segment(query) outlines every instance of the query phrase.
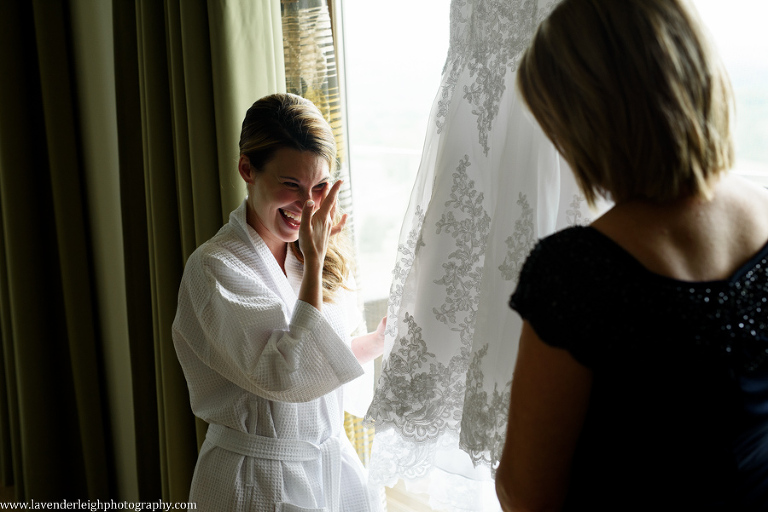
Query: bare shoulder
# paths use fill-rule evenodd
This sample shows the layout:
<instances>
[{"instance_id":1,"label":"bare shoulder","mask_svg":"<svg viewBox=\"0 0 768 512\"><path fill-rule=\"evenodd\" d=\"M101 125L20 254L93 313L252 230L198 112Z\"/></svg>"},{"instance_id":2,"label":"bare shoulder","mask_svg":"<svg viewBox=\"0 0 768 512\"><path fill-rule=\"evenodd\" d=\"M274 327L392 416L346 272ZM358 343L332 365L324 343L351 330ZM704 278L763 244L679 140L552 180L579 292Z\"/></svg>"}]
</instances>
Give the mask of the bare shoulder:
<instances>
[{"instance_id":1,"label":"bare shoulder","mask_svg":"<svg viewBox=\"0 0 768 512\"><path fill-rule=\"evenodd\" d=\"M713 186L713 198L682 198L673 202L662 204L640 201L631 201L617 205L593 223L593 227L612 239L652 272L684 281L700 281L724 279L768 243L768 190L738 176L726 174Z\"/></svg>"},{"instance_id":2,"label":"bare shoulder","mask_svg":"<svg viewBox=\"0 0 768 512\"><path fill-rule=\"evenodd\" d=\"M730 194L731 198L735 201L749 209L754 209L756 213L763 212L768 212L768 188L759 185L740 176L734 175L729 178L725 183L727 187L726 191ZM764 215L759 218L768 224L768 215Z\"/></svg>"},{"instance_id":3,"label":"bare shoulder","mask_svg":"<svg viewBox=\"0 0 768 512\"><path fill-rule=\"evenodd\" d=\"M719 212L729 225L727 226L731 232L738 236L738 243L755 250L761 248L768 240L768 189L738 176L730 176L723 180L719 193L722 201L721 211Z\"/></svg>"}]
</instances>

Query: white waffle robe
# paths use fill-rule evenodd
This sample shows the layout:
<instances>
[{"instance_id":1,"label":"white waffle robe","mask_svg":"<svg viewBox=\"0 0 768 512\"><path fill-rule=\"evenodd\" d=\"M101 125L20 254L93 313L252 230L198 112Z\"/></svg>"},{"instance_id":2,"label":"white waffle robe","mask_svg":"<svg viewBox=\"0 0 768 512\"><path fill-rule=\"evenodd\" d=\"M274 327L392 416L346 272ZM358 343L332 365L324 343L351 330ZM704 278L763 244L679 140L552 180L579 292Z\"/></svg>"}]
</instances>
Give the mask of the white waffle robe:
<instances>
[{"instance_id":1,"label":"white waffle robe","mask_svg":"<svg viewBox=\"0 0 768 512\"><path fill-rule=\"evenodd\" d=\"M323 304L322 313L309 304L297 299L303 268L288 249L284 274L263 240L247 223L244 202L215 236L199 247L187 261L179 293L177 314L173 326L173 341L189 387L192 411L211 425L200 452L190 490L190 500L197 503L199 511L218 511L357 512L377 509L367 490L365 470L343 430L343 384L354 382L354 389L372 394L372 380L357 382L365 372L350 349L350 335L359 329L362 318L353 292L340 291L334 304ZM358 402L357 414L363 415L366 399Z\"/></svg>"}]
</instances>

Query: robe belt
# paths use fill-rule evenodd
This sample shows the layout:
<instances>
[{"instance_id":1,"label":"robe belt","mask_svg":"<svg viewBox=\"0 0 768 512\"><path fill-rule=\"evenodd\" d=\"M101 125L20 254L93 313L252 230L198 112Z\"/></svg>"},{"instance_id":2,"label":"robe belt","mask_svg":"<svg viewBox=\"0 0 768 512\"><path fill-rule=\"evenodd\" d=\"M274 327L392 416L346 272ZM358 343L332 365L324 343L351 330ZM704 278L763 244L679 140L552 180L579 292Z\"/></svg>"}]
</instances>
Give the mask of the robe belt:
<instances>
[{"instance_id":1,"label":"robe belt","mask_svg":"<svg viewBox=\"0 0 768 512\"><path fill-rule=\"evenodd\" d=\"M341 461L341 444L338 436L332 436L319 445L300 440L275 438L250 434L235 430L219 424L210 424L205 438L214 445L232 452L251 457L282 461L301 462L322 459L323 487L325 498L325 507L328 512L335 512L339 509Z\"/></svg>"}]
</instances>

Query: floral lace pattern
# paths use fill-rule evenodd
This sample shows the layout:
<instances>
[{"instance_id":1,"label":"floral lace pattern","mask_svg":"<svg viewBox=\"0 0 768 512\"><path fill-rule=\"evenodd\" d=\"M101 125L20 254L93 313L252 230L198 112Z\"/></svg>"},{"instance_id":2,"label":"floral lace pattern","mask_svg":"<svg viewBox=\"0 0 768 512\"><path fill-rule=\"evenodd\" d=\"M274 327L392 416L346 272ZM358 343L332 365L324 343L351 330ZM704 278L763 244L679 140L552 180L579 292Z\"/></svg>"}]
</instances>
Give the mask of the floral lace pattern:
<instances>
[{"instance_id":1,"label":"floral lace pattern","mask_svg":"<svg viewBox=\"0 0 768 512\"><path fill-rule=\"evenodd\" d=\"M489 466L495 475L495 467L500 458L504 443L508 417L508 411L511 394L511 380L506 383L500 391L498 383L494 383L494 388L490 394L484 390L484 374L482 370L482 362L489 350L486 343L481 350L475 351L467 376L467 389L461 425L461 446L470 456L475 465L482 464Z\"/></svg>"},{"instance_id":2,"label":"floral lace pattern","mask_svg":"<svg viewBox=\"0 0 768 512\"><path fill-rule=\"evenodd\" d=\"M519 276L519 272L526 257L535 244L536 240L534 231L533 210L528 203L527 196L520 192L517 204L521 207L522 211L520 218L515 221L514 232L505 242L508 248L508 253L502 265L498 267L504 279L508 281L514 280L516 282Z\"/></svg>"},{"instance_id":3,"label":"floral lace pattern","mask_svg":"<svg viewBox=\"0 0 768 512\"><path fill-rule=\"evenodd\" d=\"M566 212L568 226L585 225L589 224L591 220L583 215L584 205L586 200L582 194L574 194L568 210Z\"/></svg>"},{"instance_id":4,"label":"floral lace pattern","mask_svg":"<svg viewBox=\"0 0 768 512\"><path fill-rule=\"evenodd\" d=\"M401 433L407 437L422 441L435 438L448 428L456 429L456 424L452 411L458 404L459 399L463 400L464 386L462 379L456 379L463 373L458 355L447 366L436 360L434 353L428 352L426 344L421 335L422 330L417 324L413 316L406 313L404 320L408 327L408 333L398 339L398 347L385 362L373 401L368 414L377 421L381 418L398 426Z\"/></svg>"},{"instance_id":5,"label":"floral lace pattern","mask_svg":"<svg viewBox=\"0 0 768 512\"><path fill-rule=\"evenodd\" d=\"M530 41L537 22L537 3L533 0L491 0L476 2L468 2L464 0L454 0L451 7L450 47L443 74L448 77L442 89L442 96L436 122L438 133L443 129L456 84L462 73L468 72L471 82L462 89L462 98L472 106L472 113L476 116L479 141L486 156L490 149L488 136L498 111L501 98L506 89L505 79L509 71L516 70L519 57Z\"/></svg>"},{"instance_id":6,"label":"floral lace pattern","mask_svg":"<svg viewBox=\"0 0 768 512\"><path fill-rule=\"evenodd\" d=\"M420 441L436 438L448 429L457 431L465 394L465 380L471 348L471 338L477 311L477 295L482 272L482 258L491 219L483 207L483 194L478 194L467 174L470 159L465 154L453 176L453 185L445 205L448 209L436 223L436 235L443 233L454 237L456 250L448 255L442 278L433 282L445 288L445 300L438 308L433 308L434 316L462 339L460 350L445 364L436 359L436 355L428 350L420 327L412 314L404 311L403 322L408 334L401 335L393 328L398 322L395 316L392 327L397 339L389 357L384 360L381 375L373 401L367 415L375 424L396 425L403 436ZM424 245L419 232L424 219L422 209L417 209L417 225L409 234L407 243L402 245L390 298L390 314L394 314L401 303L404 291L403 283L419 248Z\"/></svg>"},{"instance_id":7,"label":"floral lace pattern","mask_svg":"<svg viewBox=\"0 0 768 512\"><path fill-rule=\"evenodd\" d=\"M381 485L394 486L400 476L408 480L418 480L427 476L431 471L437 444L436 441L415 443L409 438L403 438L398 430L390 428L386 430L377 429L369 468L370 482L375 485Z\"/></svg>"},{"instance_id":8,"label":"floral lace pattern","mask_svg":"<svg viewBox=\"0 0 768 512\"><path fill-rule=\"evenodd\" d=\"M449 209L436 224L438 236L443 230L456 240L456 251L448 255L448 262L442 264L446 274L434 283L444 285L446 289L446 300L439 308L434 308L433 312L438 320L446 324L452 324L451 330L459 332L462 343L467 349L471 348L471 340L477 309L479 286L482 275L483 256L491 219L483 207L483 195L475 190L473 181L468 178L466 170L470 163L466 154L453 175L453 185L449 200L444 204ZM459 219L454 212L465 213L464 218ZM456 318L464 313L464 318Z\"/></svg>"},{"instance_id":9,"label":"floral lace pattern","mask_svg":"<svg viewBox=\"0 0 768 512\"><path fill-rule=\"evenodd\" d=\"M390 289L390 296L388 306L388 315L387 326L385 334L393 337L397 337L396 316L401 303L404 291L404 287L408 274L414 262L418 251L424 244L420 235L425 216L424 211L421 206L417 206L414 216L413 227L409 233L406 241L398 246L396 265L392 272L393 276L392 283Z\"/></svg>"}]
</instances>

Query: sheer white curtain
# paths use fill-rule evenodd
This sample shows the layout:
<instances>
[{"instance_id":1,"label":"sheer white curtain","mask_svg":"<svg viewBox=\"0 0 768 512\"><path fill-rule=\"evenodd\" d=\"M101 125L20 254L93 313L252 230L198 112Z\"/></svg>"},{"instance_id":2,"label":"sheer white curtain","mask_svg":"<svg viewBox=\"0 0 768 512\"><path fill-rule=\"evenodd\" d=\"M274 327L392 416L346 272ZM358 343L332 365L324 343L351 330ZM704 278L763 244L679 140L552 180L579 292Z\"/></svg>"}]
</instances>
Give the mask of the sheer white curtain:
<instances>
[{"instance_id":1,"label":"sheer white curtain","mask_svg":"<svg viewBox=\"0 0 768 512\"><path fill-rule=\"evenodd\" d=\"M403 224L389 301L387 341L381 376L367 417L377 428L369 472L374 483L391 485L402 477L411 489L429 492L432 507L439 510L498 510L492 479L506 430L509 390L521 325L520 319L507 306L521 266L537 239L569 225L588 223L595 214L588 210L569 170L523 106L514 85L517 62L539 22L549 12L557 0L451 0L450 45L440 87L432 108L421 163Z\"/></svg>"}]
</instances>

